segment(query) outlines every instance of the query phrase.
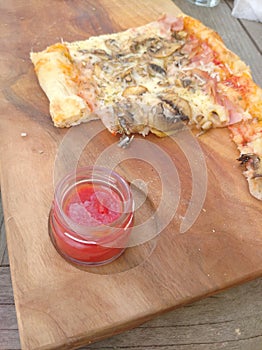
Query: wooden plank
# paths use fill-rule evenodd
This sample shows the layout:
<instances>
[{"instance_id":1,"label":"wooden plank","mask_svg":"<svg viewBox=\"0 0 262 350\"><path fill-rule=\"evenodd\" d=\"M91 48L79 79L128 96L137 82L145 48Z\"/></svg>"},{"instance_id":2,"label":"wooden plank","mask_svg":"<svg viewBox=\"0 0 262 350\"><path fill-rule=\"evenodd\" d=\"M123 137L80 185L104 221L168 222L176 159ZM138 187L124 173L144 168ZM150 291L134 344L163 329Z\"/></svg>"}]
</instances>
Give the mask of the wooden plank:
<instances>
[{"instance_id":1,"label":"wooden plank","mask_svg":"<svg viewBox=\"0 0 262 350\"><path fill-rule=\"evenodd\" d=\"M244 285L228 291L166 314L142 325L138 328L134 330L88 346L80 349L100 349L123 349L130 350L135 349L139 350L151 348L160 349L168 349L195 350L197 345L200 350L220 350L223 343L223 348L241 350L241 349L260 350L262 334L262 308L261 310L262 296L261 292L262 284L262 278ZM20 349L19 345L18 330L15 337L15 331L17 326L16 321L14 305L1 305L2 298L0 295L0 350L15 349ZM4 278L7 289L12 290L10 278ZM3 282L1 278L0 291L3 286ZM3 271L0 271L0 276L3 276ZM4 268L5 272L8 272L8 268Z\"/></svg>"},{"instance_id":2,"label":"wooden plank","mask_svg":"<svg viewBox=\"0 0 262 350\"><path fill-rule=\"evenodd\" d=\"M9 261L7 248L6 235L4 222L2 219L2 222L0 226L0 266L5 266L9 265Z\"/></svg>"},{"instance_id":3,"label":"wooden plank","mask_svg":"<svg viewBox=\"0 0 262 350\"><path fill-rule=\"evenodd\" d=\"M2 205L1 190L0 192L0 266L4 265L5 266L9 265L9 260L7 248L6 235L4 222L3 209Z\"/></svg>"},{"instance_id":4,"label":"wooden plank","mask_svg":"<svg viewBox=\"0 0 262 350\"><path fill-rule=\"evenodd\" d=\"M254 22L246 20L240 20L243 26L249 34L253 41L256 45L261 55L262 41L262 24L258 22Z\"/></svg>"},{"instance_id":5,"label":"wooden plank","mask_svg":"<svg viewBox=\"0 0 262 350\"><path fill-rule=\"evenodd\" d=\"M243 30L243 27L239 20L233 17L228 9L228 4L223 1L216 7L212 8L205 8L194 5L185 0L173 0L175 3L182 11L199 19L205 24L219 33L227 46L249 65L252 71L254 79L258 84L262 85L261 56L261 52L258 51L257 47L262 47L260 42L262 37L261 23L253 24L246 28L254 27L254 31L251 39L249 34ZM258 41L254 45L254 38L258 37L260 41Z\"/></svg>"},{"instance_id":6,"label":"wooden plank","mask_svg":"<svg viewBox=\"0 0 262 350\"><path fill-rule=\"evenodd\" d=\"M9 259L7 245L4 252L2 263L2 266L9 266Z\"/></svg>"},{"instance_id":7,"label":"wooden plank","mask_svg":"<svg viewBox=\"0 0 262 350\"><path fill-rule=\"evenodd\" d=\"M2 201L1 194L1 190L0 193L0 224L4 223L3 222L4 217L3 214Z\"/></svg>"},{"instance_id":8,"label":"wooden plank","mask_svg":"<svg viewBox=\"0 0 262 350\"><path fill-rule=\"evenodd\" d=\"M258 50L261 54L262 42L262 24L259 22L242 19L239 19L239 20L243 27L246 32L253 42L255 43ZM233 0L226 0L226 2L232 11L233 7L233 3L234 4Z\"/></svg>"},{"instance_id":9,"label":"wooden plank","mask_svg":"<svg viewBox=\"0 0 262 350\"><path fill-rule=\"evenodd\" d=\"M150 348L150 349L163 350L218 350L224 349L229 350L247 350L245 349L254 350L261 350L261 338L257 339L253 339L241 340L231 341L229 342L221 340L220 342L209 343L203 344L205 343L199 343L195 342L169 345L160 345L162 346L155 345L154 347L134 346L105 346L97 348L100 350L119 350L123 349L128 350L142 350ZM87 347L89 348L84 348L85 350L92 349L92 347ZM212 331L213 333L213 328Z\"/></svg>"},{"instance_id":10,"label":"wooden plank","mask_svg":"<svg viewBox=\"0 0 262 350\"><path fill-rule=\"evenodd\" d=\"M0 349L3 350L20 350L21 348L19 340L19 338L17 330L1 330L0 328Z\"/></svg>"},{"instance_id":11,"label":"wooden plank","mask_svg":"<svg viewBox=\"0 0 262 350\"><path fill-rule=\"evenodd\" d=\"M147 323L132 331L80 349L87 349L134 349L138 350L149 349L210 350L218 350L223 349L234 350L260 350L262 338L262 311L261 307L262 299L261 293L262 283L262 278L242 286L238 287L206 299L168 313Z\"/></svg>"},{"instance_id":12,"label":"wooden plank","mask_svg":"<svg viewBox=\"0 0 262 350\"><path fill-rule=\"evenodd\" d=\"M12 283L11 285L10 268L8 267L0 267L0 350L15 350L21 348L20 343L18 329L16 313L13 296Z\"/></svg>"},{"instance_id":13,"label":"wooden plank","mask_svg":"<svg viewBox=\"0 0 262 350\"><path fill-rule=\"evenodd\" d=\"M2 305L1 304L1 299L0 302L0 330L4 330L8 331L9 330L18 332L18 328L16 314L15 308L14 304ZM1 346L0 348L1 350Z\"/></svg>"},{"instance_id":14,"label":"wooden plank","mask_svg":"<svg viewBox=\"0 0 262 350\"><path fill-rule=\"evenodd\" d=\"M9 305L10 304L14 304L13 293L11 281L10 272L10 268L8 267L0 267L0 305L5 305L5 304Z\"/></svg>"},{"instance_id":15,"label":"wooden plank","mask_svg":"<svg viewBox=\"0 0 262 350\"><path fill-rule=\"evenodd\" d=\"M5 235L4 220L2 204L1 195L1 191L0 194L0 267L3 263L6 247L6 239Z\"/></svg>"},{"instance_id":16,"label":"wooden plank","mask_svg":"<svg viewBox=\"0 0 262 350\"><path fill-rule=\"evenodd\" d=\"M2 100L2 114L6 116L1 124L4 131L1 141L1 157L5 167L1 169L2 187L7 227L7 234L22 343L24 349L71 348L134 326L152 316L222 289L261 275L261 237L259 217L261 206L247 192L245 180L240 176L240 172L232 174L232 163L237 156L226 132L218 131L202 138L201 143L207 160L210 183L205 205L207 209L198 220L198 228L181 235L174 234L178 228L178 222L174 221L162 234L152 255L144 262L135 268L119 273L98 274L97 270L89 271L78 270L67 264L59 257L49 241L47 233L47 219L53 193L52 182L52 172L58 146L66 132L54 129L48 118L47 102L36 81L28 56L31 47L42 48L62 36L72 40L88 32L116 30L144 23L166 10L172 11L172 4L167 1L148 1L143 3L124 1L99 2L105 6L98 9L96 1L57 2L57 7L53 7L51 2L31 1L21 2L15 10L7 1L1 15L9 14L4 19L15 32L2 32L6 40L4 50L11 50L12 54L9 58L4 77L8 77ZM98 138L98 145L90 145L86 160L91 162L99 147L114 143L112 136L104 135ZM178 158L179 150L170 140L162 140L161 145L174 157ZM137 167L124 167L125 175L136 175ZM251 228L242 214L244 205L247 211L246 215L254 223ZM140 332L143 327L134 333L141 343L144 339ZM179 173L184 173L185 165L182 161L178 168ZM20 134L25 130L29 136L22 140ZM146 340L146 346L150 348L154 341ZM57 14L64 13L63 21L59 21ZM97 17L104 26L98 29ZM149 137L150 142L159 142L153 137ZM232 189L232 183L237 184L237 189ZM146 176L150 170L142 169ZM248 225L248 235L243 230ZM170 335L164 330L164 337ZM169 341L166 346L174 346ZM233 210L235 215L230 222ZM155 342L156 346L161 347L160 343ZM222 146L216 151L221 141Z\"/></svg>"}]
</instances>

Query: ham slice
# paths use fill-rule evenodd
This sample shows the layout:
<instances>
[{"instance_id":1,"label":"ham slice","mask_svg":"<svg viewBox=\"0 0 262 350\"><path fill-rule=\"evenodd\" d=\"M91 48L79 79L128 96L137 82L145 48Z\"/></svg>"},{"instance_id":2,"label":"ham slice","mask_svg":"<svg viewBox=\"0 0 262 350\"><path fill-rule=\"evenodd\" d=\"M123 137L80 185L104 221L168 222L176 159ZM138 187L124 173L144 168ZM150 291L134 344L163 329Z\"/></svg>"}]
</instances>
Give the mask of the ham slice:
<instances>
[{"instance_id":1,"label":"ham slice","mask_svg":"<svg viewBox=\"0 0 262 350\"><path fill-rule=\"evenodd\" d=\"M159 22L163 24L165 29L166 30L170 29L172 31L179 31L183 30L184 26L184 22L183 17L174 17L170 15L166 15L165 13L165 15L160 18L159 18L158 22Z\"/></svg>"},{"instance_id":2,"label":"ham slice","mask_svg":"<svg viewBox=\"0 0 262 350\"><path fill-rule=\"evenodd\" d=\"M210 76L207 72L202 70L198 68L194 68L193 70L192 68L192 73L197 76L205 82L204 90L208 95L213 97L215 103L220 105L224 107L228 111L229 119L229 125L234 124L242 120L243 119L244 111L238 106L236 107L234 103L225 95L220 93L218 87L218 83L216 79L211 77Z\"/></svg>"},{"instance_id":3,"label":"ham slice","mask_svg":"<svg viewBox=\"0 0 262 350\"><path fill-rule=\"evenodd\" d=\"M239 106L237 109L236 107L230 100L227 96L223 95L221 98L220 104L224 106L228 112L230 121L229 120L229 125L231 125L241 121L243 118L243 112L245 111L240 110Z\"/></svg>"}]
</instances>

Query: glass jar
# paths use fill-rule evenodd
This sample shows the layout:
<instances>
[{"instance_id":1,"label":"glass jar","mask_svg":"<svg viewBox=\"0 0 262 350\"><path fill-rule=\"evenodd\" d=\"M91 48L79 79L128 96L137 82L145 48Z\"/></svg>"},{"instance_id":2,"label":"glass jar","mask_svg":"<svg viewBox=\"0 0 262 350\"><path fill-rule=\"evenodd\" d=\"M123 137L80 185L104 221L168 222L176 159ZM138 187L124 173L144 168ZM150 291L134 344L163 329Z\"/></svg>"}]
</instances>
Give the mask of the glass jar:
<instances>
[{"instance_id":1,"label":"glass jar","mask_svg":"<svg viewBox=\"0 0 262 350\"><path fill-rule=\"evenodd\" d=\"M67 260L74 263L82 265L99 265L108 263L114 260L124 252L131 232L132 227L134 206L131 192L128 184L120 175L110 169L98 166L94 167L90 166L84 168L78 169L68 175L59 182L56 188L53 202L49 217L49 234L52 242L59 253Z\"/></svg>"},{"instance_id":2,"label":"glass jar","mask_svg":"<svg viewBox=\"0 0 262 350\"><path fill-rule=\"evenodd\" d=\"M187 0L190 2L196 5L206 7L213 7L217 6L220 2L220 0Z\"/></svg>"}]
</instances>

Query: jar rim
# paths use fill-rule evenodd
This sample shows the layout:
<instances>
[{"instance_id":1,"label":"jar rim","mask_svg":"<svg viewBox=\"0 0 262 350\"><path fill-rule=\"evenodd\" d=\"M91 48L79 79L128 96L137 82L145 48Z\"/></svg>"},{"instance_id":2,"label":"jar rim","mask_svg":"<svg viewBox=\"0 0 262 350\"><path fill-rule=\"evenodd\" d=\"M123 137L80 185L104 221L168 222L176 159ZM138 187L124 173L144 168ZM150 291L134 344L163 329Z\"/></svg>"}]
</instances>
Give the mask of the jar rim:
<instances>
[{"instance_id":1,"label":"jar rim","mask_svg":"<svg viewBox=\"0 0 262 350\"><path fill-rule=\"evenodd\" d=\"M123 222L128 227L133 218L134 202L130 188L126 180L120 175L112 169L101 166L93 165L77 168L70 172L59 181L56 187L54 199L55 210L58 209L58 213L69 228L77 235L84 239L94 241L94 236L89 232L95 231L96 235L96 242L103 240L106 241L114 239L117 230L123 230ZM64 211L62 206L64 197L66 193L77 185L77 177L81 176L83 176L92 183L102 182L104 176L104 186L116 189L121 198L123 205L123 210L117 219L108 224L89 225L79 224L70 218ZM66 185L72 180L75 182L70 187L66 189ZM106 235L103 235L106 227L111 232ZM122 191L115 187L120 183L122 187ZM126 197L123 197L123 191Z\"/></svg>"}]
</instances>

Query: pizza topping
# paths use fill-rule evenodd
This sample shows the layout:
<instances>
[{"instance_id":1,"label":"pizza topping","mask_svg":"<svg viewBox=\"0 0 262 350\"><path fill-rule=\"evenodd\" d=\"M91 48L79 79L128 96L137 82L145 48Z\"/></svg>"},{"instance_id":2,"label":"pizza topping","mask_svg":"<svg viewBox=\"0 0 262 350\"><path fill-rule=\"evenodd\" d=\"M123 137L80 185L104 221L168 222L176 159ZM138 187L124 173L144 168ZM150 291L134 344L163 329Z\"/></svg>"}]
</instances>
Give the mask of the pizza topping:
<instances>
[{"instance_id":1,"label":"pizza topping","mask_svg":"<svg viewBox=\"0 0 262 350\"><path fill-rule=\"evenodd\" d=\"M184 99L173 93L170 93L162 97L162 100L166 102L167 104L171 106L174 111L175 111L176 115L180 115L181 119L182 120L187 121L192 117L192 113L191 108L188 102Z\"/></svg>"},{"instance_id":2,"label":"pizza topping","mask_svg":"<svg viewBox=\"0 0 262 350\"><path fill-rule=\"evenodd\" d=\"M158 22L164 25L165 32L168 30L175 31L179 31L183 30L184 26L184 21L182 16L180 17L175 17L164 14L161 18L159 18Z\"/></svg>"},{"instance_id":3,"label":"pizza topping","mask_svg":"<svg viewBox=\"0 0 262 350\"><path fill-rule=\"evenodd\" d=\"M114 53L119 53L121 50L119 43L114 39L110 39L112 38L105 40L105 43L106 47Z\"/></svg>"},{"instance_id":4,"label":"pizza topping","mask_svg":"<svg viewBox=\"0 0 262 350\"><path fill-rule=\"evenodd\" d=\"M213 51L204 41L201 46L197 47L197 50L195 49L190 56L191 60L191 62L196 64L205 65L213 61L214 53L213 55Z\"/></svg>"},{"instance_id":5,"label":"pizza topping","mask_svg":"<svg viewBox=\"0 0 262 350\"><path fill-rule=\"evenodd\" d=\"M182 45L180 42L170 43L160 42L160 41L155 45L151 45L148 50L148 53L152 56L156 58L165 58L170 56L176 52Z\"/></svg>"},{"instance_id":6,"label":"pizza topping","mask_svg":"<svg viewBox=\"0 0 262 350\"><path fill-rule=\"evenodd\" d=\"M251 164L254 169L257 169L259 167L260 159L256 154L252 154L252 153L250 154L242 154L238 159L241 163L241 165L248 163Z\"/></svg>"},{"instance_id":7,"label":"pizza topping","mask_svg":"<svg viewBox=\"0 0 262 350\"><path fill-rule=\"evenodd\" d=\"M240 108L235 106L230 100L227 96L223 95L220 97L219 103L224 106L227 111L228 111L229 119L229 124L233 124L238 122L242 120L244 115Z\"/></svg>"},{"instance_id":8,"label":"pizza topping","mask_svg":"<svg viewBox=\"0 0 262 350\"><path fill-rule=\"evenodd\" d=\"M178 125L177 124L183 120L184 116L181 114L177 113L177 111L173 109L173 107L169 104L165 102L159 102L157 105L153 106L152 111L153 113L150 115L149 122L150 127L151 125L159 131L164 133L166 132L170 132L173 130L177 129Z\"/></svg>"},{"instance_id":9,"label":"pizza topping","mask_svg":"<svg viewBox=\"0 0 262 350\"><path fill-rule=\"evenodd\" d=\"M141 85L137 85L139 86L130 86L125 89L122 94L122 96L126 97L132 95L142 95L144 93L148 91L149 90L145 87Z\"/></svg>"},{"instance_id":10,"label":"pizza topping","mask_svg":"<svg viewBox=\"0 0 262 350\"><path fill-rule=\"evenodd\" d=\"M132 68L127 68L129 69L122 71L124 72L121 72L120 76L122 80L124 80L129 83L130 82L133 80L132 73Z\"/></svg>"},{"instance_id":11,"label":"pizza topping","mask_svg":"<svg viewBox=\"0 0 262 350\"><path fill-rule=\"evenodd\" d=\"M251 153L247 154L242 154L238 159L241 163L241 165L246 165L252 169L254 170L252 176L252 178L257 178L262 177L262 163L260 158L257 154Z\"/></svg>"},{"instance_id":12,"label":"pizza topping","mask_svg":"<svg viewBox=\"0 0 262 350\"><path fill-rule=\"evenodd\" d=\"M181 51L182 54L194 55L196 51L199 47L199 40L196 38L191 36L186 42L182 48Z\"/></svg>"},{"instance_id":13,"label":"pizza topping","mask_svg":"<svg viewBox=\"0 0 262 350\"><path fill-rule=\"evenodd\" d=\"M158 65L153 63L149 63L148 67L148 71L151 76L155 76L157 74L155 73L165 76L166 74L166 70L161 67Z\"/></svg>"},{"instance_id":14,"label":"pizza topping","mask_svg":"<svg viewBox=\"0 0 262 350\"><path fill-rule=\"evenodd\" d=\"M224 109L224 102L221 98L217 83L219 74L212 69L216 66L211 60L213 52L206 42L199 46L199 40L193 35L188 36L187 32L183 30L182 19L180 18L177 32L173 26L171 35L161 32L155 36L151 31L140 33L136 33L136 37L129 38L126 42L122 41L114 34L109 38L102 39L96 48L88 51L98 52L98 60L90 62L93 66L95 80L97 85L98 98L103 105L117 104L121 99L135 96L139 97L140 108L136 106L136 110L140 109L144 113L144 109L150 109L147 105L156 106L160 101L152 101L152 94L159 96L164 103L162 109L158 106L157 110L161 110L172 119L171 114L195 125L203 130L229 122L231 114L238 120L239 116L230 111L230 116ZM139 124L147 128L148 120L144 116L144 121ZM81 48L88 62L88 53ZM204 116L200 124L198 116ZM169 19L165 24L173 22ZM153 109L146 113L154 113ZM125 113L131 113L129 108ZM213 96L213 102L209 100Z\"/></svg>"},{"instance_id":15,"label":"pizza topping","mask_svg":"<svg viewBox=\"0 0 262 350\"><path fill-rule=\"evenodd\" d=\"M129 145L132 141L134 137L134 135L130 136L129 136L125 134L121 136L119 141L118 143L118 147L123 148L125 148L129 146Z\"/></svg>"},{"instance_id":16,"label":"pizza topping","mask_svg":"<svg viewBox=\"0 0 262 350\"><path fill-rule=\"evenodd\" d=\"M211 120L209 120L205 121L201 126L201 129L204 131L206 131L212 128L213 124Z\"/></svg>"},{"instance_id":17,"label":"pizza topping","mask_svg":"<svg viewBox=\"0 0 262 350\"><path fill-rule=\"evenodd\" d=\"M191 85L192 85L192 79L186 77L186 78L181 79L182 86L185 88Z\"/></svg>"},{"instance_id":18,"label":"pizza topping","mask_svg":"<svg viewBox=\"0 0 262 350\"><path fill-rule=\"evenodd\" d=\"M224 81L224 83L225 85L233 88L237 91L244 95L248 92L249 88L248 80L247 79L243 79L243 77L240 77L233 75L229 77Z\"/></svg>"}]
</instances>

